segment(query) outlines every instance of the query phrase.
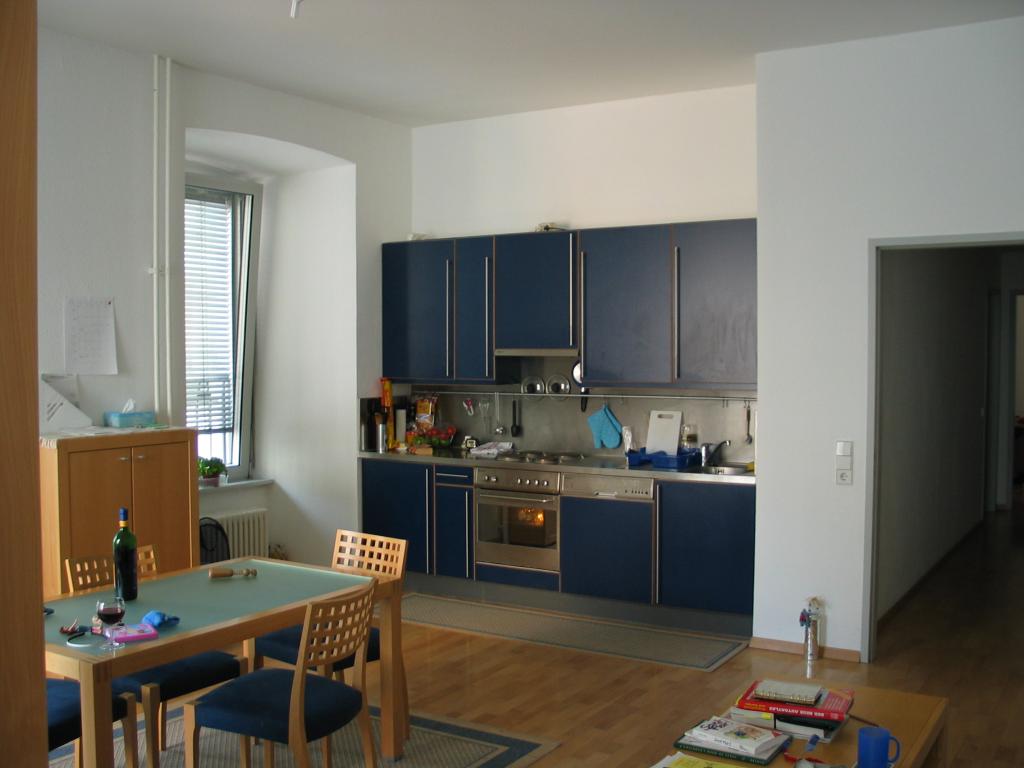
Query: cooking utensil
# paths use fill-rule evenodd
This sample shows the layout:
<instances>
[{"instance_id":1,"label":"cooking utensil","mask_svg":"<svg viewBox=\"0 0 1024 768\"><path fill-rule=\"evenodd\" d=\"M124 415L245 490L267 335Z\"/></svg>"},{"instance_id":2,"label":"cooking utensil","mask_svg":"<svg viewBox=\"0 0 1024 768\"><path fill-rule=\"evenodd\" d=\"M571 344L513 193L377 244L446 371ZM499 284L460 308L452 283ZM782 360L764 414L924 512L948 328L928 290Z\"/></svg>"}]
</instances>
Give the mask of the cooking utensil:
<instances>
[{"instance_id":1,"label":"cooking utensil","mask_svg":"<svg viewBox=\"0 0 1024 768\"><path fill-rule=\"evenodd\" d=\"M572 375L573 381L576 383L580 390L580 394L584 396L580 398L581 408L581 412L586 412L588 400L586 396L589 392L589 388L583 386L582 377L582 365L580 360L577 360L572 370Z\"/></svg>"},{"instance_id":2,"label":"cooking utensil","mask_svg":"<svg viewBox=\"0 0 1024 768\"><path fill-rule=\"evenodd\" d=\"M545 386L544 382L540 377L534 376L529 376L524 379L521 384L521 392L524 394L533 395L544 394L545 390Z\"/></svg>"},{"instance_id":3,"label":"cooking utensil","mask_svg":"<svg viewBox=\"0 0 1024 768\"><path fill-rule=\"evenodd\" d=\"M661 451L673 456L678 453L680 428L682 414L678 411L661 411L651 410L650 415L646 447L648 454L655 453Z\"/></svg>"},{"instance_id":4,"label":"cooking utensil","mask_svg":"<svg viewBox=\"0 0 1024 768\"><path fill-rule=\"evenodd\" d=\"M557 374L548 379L547 384L547 394L554 396L562 396L568 395L571 391L569 380L561 374ZM563 397L557 399L565 399Z\"/></svg>"},{"instance_id":5,"label":"cooking utensil","mask_svg":"<svg viewBox=\"0 0 1024 768\"><path fill-rule=\"evenodd\" d=\"M751 414L751 407L748 402L745 408L746 412L746 429L745 444L751 444L753 440L750 430Z\"/></svg>"},{"instance_id":6,"label":"cooking utensil","mask_svg":"<svg viewBox=\"0 0 1024 768\"><path fill-rule=\"evenodd\" d=\"M518 403L514 398L512 401L512 420L510 428L510 435L517 438L521 433L521 427L518 421Z\"/></svg>"}]
</instances>

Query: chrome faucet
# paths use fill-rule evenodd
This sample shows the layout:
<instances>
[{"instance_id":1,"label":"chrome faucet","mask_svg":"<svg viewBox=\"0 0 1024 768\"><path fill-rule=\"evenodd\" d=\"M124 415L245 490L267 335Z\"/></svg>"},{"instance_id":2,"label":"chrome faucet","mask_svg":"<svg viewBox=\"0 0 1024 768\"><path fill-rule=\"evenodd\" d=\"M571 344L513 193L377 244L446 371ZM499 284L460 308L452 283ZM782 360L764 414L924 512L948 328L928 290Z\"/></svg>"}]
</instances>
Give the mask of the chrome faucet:
<instances>
[{"instance_id":1,"label":"chrome faucet","mask_svg":"<svg viewBox=\"0 0 1024 768\"><path fill-rule=\"evenodd\" d=\"M703 443L700 448L701 452L701 466L704 467L717 465L720 455L721 450L723 446L731 446L731 441L727 439L715 445L711 443Z\"/></svg>"}]
</instances>

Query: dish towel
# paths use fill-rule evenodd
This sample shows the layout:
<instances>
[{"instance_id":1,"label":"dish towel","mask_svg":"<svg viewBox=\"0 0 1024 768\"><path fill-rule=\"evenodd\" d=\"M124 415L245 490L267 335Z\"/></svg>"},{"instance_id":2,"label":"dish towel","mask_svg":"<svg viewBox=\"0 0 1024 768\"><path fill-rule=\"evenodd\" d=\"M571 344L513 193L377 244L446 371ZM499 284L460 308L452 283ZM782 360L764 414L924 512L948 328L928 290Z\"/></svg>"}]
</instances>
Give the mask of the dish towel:
<instances>
[{"instance_id":1,"label":"dish towel","mask_svg":"<svg viewBox=\"0 0 1024 768\"><path fill-rule=\"evenodd\" d=\"M600 410L589 416L587 420L593 435L595 448L605 448L614 449L619 447L621 443L622 431L621 425L612 412L606 404Z\"/></svg>"}]
</instances>

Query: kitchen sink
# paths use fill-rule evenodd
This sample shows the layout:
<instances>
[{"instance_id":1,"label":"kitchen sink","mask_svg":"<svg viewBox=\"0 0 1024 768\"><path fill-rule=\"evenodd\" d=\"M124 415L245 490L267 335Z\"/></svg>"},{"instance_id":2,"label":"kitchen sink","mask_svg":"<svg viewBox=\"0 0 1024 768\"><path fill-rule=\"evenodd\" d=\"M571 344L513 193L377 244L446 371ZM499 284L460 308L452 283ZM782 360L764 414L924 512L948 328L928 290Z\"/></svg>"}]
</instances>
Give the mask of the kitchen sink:
<instances>
[{"instance_id":1,"label":"kitchen sink","mask_svg":"<svg viewBox=\"0 0 1024 768\"><path fill-rule=\"evenodd\" d=\"M701 468L701 472L705 474L726 475L742 475L750 473L744 464L725 464L715 466L706 466Z\"/></svg>"}]
</instances>

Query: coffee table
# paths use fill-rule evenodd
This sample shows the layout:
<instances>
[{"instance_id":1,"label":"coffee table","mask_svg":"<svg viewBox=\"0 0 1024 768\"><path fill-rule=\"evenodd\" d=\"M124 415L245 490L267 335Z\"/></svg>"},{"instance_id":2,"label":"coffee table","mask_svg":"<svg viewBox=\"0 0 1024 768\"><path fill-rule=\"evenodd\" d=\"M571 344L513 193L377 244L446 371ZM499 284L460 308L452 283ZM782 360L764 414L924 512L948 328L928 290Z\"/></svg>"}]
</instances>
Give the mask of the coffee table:
<instances>
[{"instance_id":1,"label":"coffee table","mask_svg":"<svg viewBox=\"0 0 1024 768\"><path fill-rule=\"evenodd\" d=\"M257 577L209 580L206 566L180 571L140 582L138 599L129 603L124 622L137 623L150 609L181 617L179 626L161 629L159 639L134 643L112 653L99 650L100 638L88 648L68 647L58 628L76 620L88 627L99 595L113 593L109 586L46 602L55 612L44 620L46 671L81 682L82 733L81 748L85 766L96 768L113 765L113 745L111 733L111 680L116 677L202 652L242 643L252 669L256 636L302 622L309 601L325 598L366 583L369 577L357 572L258 558L243 558L216 564L234 568L257 568ZM380 606L381 678L381 751L386 758L401 757L407 730L401 668L401 578L380 575L374 597Z\"/></svg>"},{"instance_id":2,"label":"coffee table","mask_svg":"<svg viewBox=\"0 0 1024 768\"><path fill-rule=\"evenodd\" d=\"M851 711L853 715L832 743L818 745L810 755L833 764L843 764L851 767L857 762L857 730L868 724L876 724L886 728L901 742L901 754L897 768L922 768L926 766L946 767L949 763L948 733L946 728L948 699L934 696L832 682L816 681L825 687L852 688L855 692L855 701ZM750 767L749 763L724 758L685 753L724 764ZM807 741L793 739L788 750L790 754L803 755ZM719 703L715 712L722 712L735 703L735 699ZM781 754L770 765L777 766L789 765Z\"/></svg>"}]
</instances>

